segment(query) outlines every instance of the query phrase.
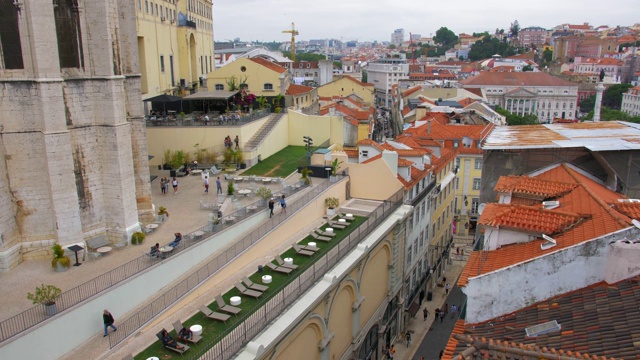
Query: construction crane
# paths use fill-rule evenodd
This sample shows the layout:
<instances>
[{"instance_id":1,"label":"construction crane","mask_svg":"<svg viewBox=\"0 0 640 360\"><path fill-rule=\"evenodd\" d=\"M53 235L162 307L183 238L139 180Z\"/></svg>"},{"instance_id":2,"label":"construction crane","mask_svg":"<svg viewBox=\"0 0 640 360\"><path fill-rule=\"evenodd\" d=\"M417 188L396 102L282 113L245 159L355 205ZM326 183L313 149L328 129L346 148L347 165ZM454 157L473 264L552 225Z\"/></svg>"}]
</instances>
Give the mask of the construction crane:
<instances>
[{"instance_id":1,"label":"construction crane","mask_svg":"<svg viewBox=\"0 0 640 360\"><path fill-rule=\"evenodd\" d=\"M281 32L284 33L290 33L291 35L291 59L294 63L296 54L295 49L295 36L300 34L299 33L295 28L295 25L292 21L292 25L290 30L285 30Z\"/></svg>"}]
</instances>

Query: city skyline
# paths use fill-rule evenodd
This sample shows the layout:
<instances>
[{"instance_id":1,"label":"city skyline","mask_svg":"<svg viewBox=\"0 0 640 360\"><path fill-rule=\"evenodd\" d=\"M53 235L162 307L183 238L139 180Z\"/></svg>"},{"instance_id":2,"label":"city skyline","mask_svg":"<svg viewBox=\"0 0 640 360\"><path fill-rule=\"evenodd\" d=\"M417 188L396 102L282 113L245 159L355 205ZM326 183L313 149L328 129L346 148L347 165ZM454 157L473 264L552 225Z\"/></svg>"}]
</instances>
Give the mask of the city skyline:
<instances>
[{"instance_id":1,"label":"city skyline","mask_svg":"<svg viewBox=\"0 0 640 360\"><path fill-rule=\"evenodd\" d=\"M512 21L517 20L521 28L535 26L550 28L564 23L579 24L587 22L594 26L607 25L612 27L632 25L640 21L630 9L640 9L640 0L617 0L617 7L603 7L602 2L593 0L560 2L547 0L530 3L509 4L508 9L505 2L493 0L482 2L459 0L454 3L455 9L450 6L434 11L435 6L416 6L415 2L407 0L354 0L349 2L329 0L314 8L300 6L300 1L286 0L249 0L243 1L221 0L215 2L213 7L214 27L214 37L216 41L226 41L238 38L244 41L290 41L290 35L281 32L290 28L293 21L301 34L296 39L303 40L331 38L343 40L376 41L389 41L393 29L404 28L406 41L410 32L427 37L434 35L436 30L444 26L458 34L488 31L492 33L497 28L508 30ZM492 17L487 17L488 9ZM450 13L444 17L442 12Z\"/></svg>"}]
</instances>

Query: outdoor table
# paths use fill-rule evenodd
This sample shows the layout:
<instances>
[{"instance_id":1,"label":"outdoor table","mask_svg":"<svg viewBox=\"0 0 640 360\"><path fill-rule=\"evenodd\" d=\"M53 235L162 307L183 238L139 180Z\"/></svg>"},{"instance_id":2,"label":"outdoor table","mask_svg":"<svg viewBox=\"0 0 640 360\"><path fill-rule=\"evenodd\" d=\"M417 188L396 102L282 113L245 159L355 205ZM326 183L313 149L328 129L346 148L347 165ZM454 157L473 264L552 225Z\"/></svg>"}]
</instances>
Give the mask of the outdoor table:
<instances>
[{"instance_id":1,"label":"outdoor table","mask_svg":"<svg viewBox=\"0 0 640 360\"><path fill-rule=\"evenodd\" d=\"M237 182L241 181L244 179L241 177L235 177L233 180Z\"/></svg>"},{"instance_id":2,"label":"outdoor table","mask_svg":"<svg viewBox=\"0 0 640 360\"><path fill-rule=\"evenodd\" d=\"M80 266L81 264L78 259L78 251L84 250L84 248L78 245L72 245L67 248L75 253L76 263L72 266Z\"/></svg>"},{"instance_id":3,"label":"outdoor table","mask_svg":"<svg viewBox=\"0 0 640 360\"><path fill-rule=\"evenodd\" d=\"M263 184L264 183L268 183L272 181L271 180L267 178L266 178L262 179Z\"/></svg>"},{"instance_id":4,"label":"outdoor table","mask_svg":"<svg viewBox=\"0 0 640 360\"><path fill-rule=\"evenodd\" d=\"M160 248L160 251L163 253L168 253L174 250L173 246L166 245L168 246L164 246Z\"/></svg>"},{"instance_id":5,"label":"outdoor table","mask_svg":"<svg viewBox=\"0 0 640 360\"><path fill-rule=\"evenodd\" d=\"M349 219L353 219L353 214L349 213L347 213L346 215L345 213L345 218Z\"/></svg>"},{"instance_id":6,"label":"outdoor table","mask_svg":"<svg viewBox=\"0 0 640 360\"><path fill-rule=\"evenodd\" d=\"M308 246L312 247L316 247L316 242L310 242L309 241Z\"/></svg>"},{"instance_id":7,"label":"outdoor table","mask_svg":"<svg viewBox=\"0 0 640 360\"><path fill-rule=\"evenodd\" d=\"M328 226L325 230L326 232L331 233L335 230L334 229L329 227Z\"/></svg>"},{"instance_id":8,"label":"outdoor table","mask_svg":"<svg viewBox=\"0 0 640 360\"><path fill-rule=\"evenodd\" d=\"M245 196L246 196L251 193L251 190L249 189L240 189L242 190L238 190L237 193L242 195Z\"/></svg>"},{"instance_id":9,"label":"outdoor table","mask_svg":"<svg viewBox=\"0 0 640 360\"><path fill-rule=\"evenodd\" d=\"M193 233L194 237L199 239L200 238L204 235L204 232L199 230Z\"/></svg>"},{"instance_id":10,"label":"outdoor table","mask_svg":"<svg viewBox=\"0 0 640 360\"><path fill-rule=\"evenodd\" d=\"M272 276L270 275L263 275L262 278L262 282L265 284L271 283L272 281Z\"/></svg>"},{"instance_id":11,"label":"outdoor table","mask_svg":"<svg viewBox=\"0 0 640 360\"><path fill-rule=\"evenodd\" d=\"M225 222L230 223L234 222L235 221L235 217L231 216L228 216L224 218Z\"/></svg>"},{"instance_id":12,"label":"outdoor table","mask_svg":"<svg viewBox=\"0 0 640 360\"><path fill-rule=\"evenodd\" d=\"M160 225L153 223L146 225L145 228L150 230L152 231L156 229Z\"/></svg>"},{"instance_id":13,"label":"outdoor table","mask_svg":"<svg viewBox=\"0 0 640 360\"><path fill-rule=\"evenodd\" d=\"M346 219L338 219L338 222L341 223L346 223Z\"/></svg>"},{"instance_id":14,"label":"outdoor table","mask_svg":"<svg viewBox=\"0 0 640 360\"><path fill-rule=\"evenodd\" d=\"M204 170L198 169L194 170L191 170L191 175L200 175L203 171Z\"/></svg>"},{"instance_id":15,"label":"outdoor table","mask_svg":"<svg viewBox=\"0 0 640 360\"><path fill-rule=\"evenodd\" d=\"M202 331L203 329L201 325L195 324L190 327L191 332L192 330L193 335L198 336L202 334Z\"/></svg>"},{"instance_id":16,"label":"outdoor table","mask_svg":"<svg viewBox=\"0 0 640 360\"><path fill-rule=\"evenodd\" d=\"M230 304L234 306L240 305L241 303L241 297L239 296L234 296L230 298Z\"/></svg>"},{"instance_id":17,"label":"outdoor table","mask_svg":"<svg viewBox=\"0 0 640 360\"><path fill-rule=\"evenodd\" d=\"M106 254L112 250L112 247L108 246L105 246L98 248L96 251L101 254Z\"/></svg>"},{"instance_id":18,"label":"outdoor table","mask_svg":"<svg viewBox=\"0 0 640 360\"><path fill-rule=\"evenodd\" d=\"M293 263L293 258L288 257L283 259L285 264L290 265L294 264Z\"/></svg>"}]
</instances>

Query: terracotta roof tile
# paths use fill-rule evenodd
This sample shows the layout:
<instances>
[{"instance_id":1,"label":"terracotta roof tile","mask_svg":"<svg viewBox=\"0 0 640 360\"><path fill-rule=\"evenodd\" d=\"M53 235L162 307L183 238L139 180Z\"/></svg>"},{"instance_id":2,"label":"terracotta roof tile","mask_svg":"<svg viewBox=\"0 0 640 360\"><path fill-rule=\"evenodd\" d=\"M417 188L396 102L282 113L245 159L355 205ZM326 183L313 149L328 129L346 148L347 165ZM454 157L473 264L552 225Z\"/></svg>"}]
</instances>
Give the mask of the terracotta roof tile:
<instances>
[{"instance_id":1,"label":"terracotta roof tile","mask_svg":"<svg viewBox=\"0 0 640 360\"><path fill-rule=\"evenodd\" d=\"M280 73L284 73L288 70L285 68L280 66L275 63L265 59L258 57L248 59L267 68L276 72Z\"/></svg>"},{"instance_id":2,"label":"terracotta roof tile","mask_svg":"<svg viewBox=\"0 0 640 360\"><path fill-rule=\"evenodd\" d=\"M611 203L612 207L619 212L624 214L629 217L633 219L640 220L640 202L638 201L628 202L627 200L623 202L619 202Z\"/></svg>"},{"instance_id":3,"label":"terracotta roof tile","mask_svg":"<svg viewBox=\"0 0 640 360\"><path fill-rule=\"evenodd\" d=\"M514 229L530 233L536 233L550 235L558 233L566 229L579 223L582 219L581 215L574 213L569 213L553 210L549 210L528 206L505 204L487 204L483 212L478 221L478 224L492 227Z\"/></svg>"},{"instance_id":4,"label":"terracotta roof tile","mask_svg":"<svg viewBox=\"0 0 640 360\"><path fill-rule=\"evenodd\" d=\"M494 189L497 193L511 193L520 197L531 197L543 199L558 197L569 192L579 185L575 183L566 183L546 180L524 176L501 176L498 180Z\"/></svg>"},{"instance_id":5,"label":"terracotta roof tile","mask_svg":"<svg viewBox=\"0 0 640 360\"><path fill-rule=\"evenodd\" d=\"M459 83L464 86L491 85L524 86L577 86L578 84L567 81L542 72L481 72L480 74L460 81Z\"/></svg>"},{"instance_id":6,"label":"terracotta roof tile","mask_svg":"<svg viewBox=\"0 0 640 360\"><path fill-rule=\"evenodd\" d=\"M306 93L308 93L314 90L314 88L312 87L294 84L290 84L288 88L287 87L286 95L298 95Z\"/></svg>"},{"instance_id":7,"label":"terracotta roof tile","mask_svg":"<svg viewBox=\"0 0 640 360\"><path fill-rule=\"evenodd\" d=\"M505 359L524 360L546 358L553 358L543 354L533 357L526 357L511 349L528 349L553 354L586 359L618 359L640 359L640 345L638 335L638 329L640 325L640 277L636 277L613 284L599 283L540 302L507 315L477 324L465 324L463 331L455 327L446 347L444 359L450 359L473 346L479 345L480 349L471 353L469 359ZM553 320L558 320L562 330L532 337L526 337L525 328ZM490 344L502 347L504 351L489 351L482 343Z\"/></svg>"}]
</instances>

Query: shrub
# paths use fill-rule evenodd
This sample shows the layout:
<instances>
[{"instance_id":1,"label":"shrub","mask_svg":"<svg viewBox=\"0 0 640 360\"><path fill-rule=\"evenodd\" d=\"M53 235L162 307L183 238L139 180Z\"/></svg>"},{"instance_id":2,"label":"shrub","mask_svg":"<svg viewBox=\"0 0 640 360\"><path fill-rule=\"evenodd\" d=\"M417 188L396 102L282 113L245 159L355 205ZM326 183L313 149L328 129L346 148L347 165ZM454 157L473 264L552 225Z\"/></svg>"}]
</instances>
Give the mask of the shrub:
<instances>
[{"instance_id":1,"label":"shrub","mask_svg":"<svg viewBox=\"0 0 640 360\"><path fill-rule=\"evenodd\" d=\"M146 237L146 235L142 232L138 232L140 231L132 233L131 242L134 245L138 245L142 244Z\"/></svg>"},{"instance_id":2,"label":"shrub","mask_svg":"<svg viewBox=\"0 0 640 360\"><path fill-rule=\"evenodd\" d=\"M32 301L34 304L53 305L62 292L60 289L53 285L46 285L42 284L41 286L37 287L34 293L27 293L27 299Z\"/></svg>"},{"instance_id":3,"label":"shrub","mask_svg":"<svg viewBox=\"0 0 640 360\"><path fill-rule=\"evenodd\" d=\"M326 198L325 199L325 207L329 208L330 209L334 209L338 207L339 207L340 203L338 198L334 197L328 197Z\"/></svg>"}]
</instances>

